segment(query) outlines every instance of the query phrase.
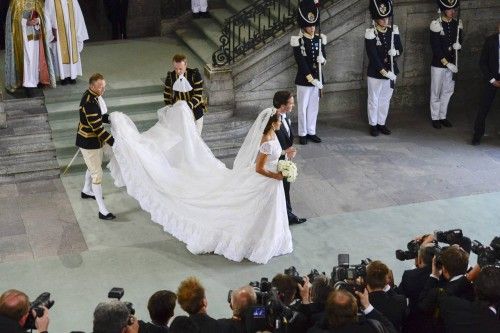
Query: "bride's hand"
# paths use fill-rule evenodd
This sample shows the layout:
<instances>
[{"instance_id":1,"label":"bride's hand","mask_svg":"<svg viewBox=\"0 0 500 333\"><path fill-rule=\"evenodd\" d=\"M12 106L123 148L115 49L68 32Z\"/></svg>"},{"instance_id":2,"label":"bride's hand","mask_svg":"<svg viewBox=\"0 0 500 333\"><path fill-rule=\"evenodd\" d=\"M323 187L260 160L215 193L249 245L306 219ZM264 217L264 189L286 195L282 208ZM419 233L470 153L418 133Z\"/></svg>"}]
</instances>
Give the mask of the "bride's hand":
<instances>
[{"instance_id":1,"label":"bride's hand","mask_svg":"<svg viewBox=\"0 0 500 333\"><path fill-rule=\"evenodd\" d=\"M289 147L289 148L285 150L285 154L288 159L291 159L295 157L296 156L296 152L297 152L295 148L293 147Z\"/></svg>"},{"instance_id":2,"label":"bride's hand","mask_svg":"<svg viewBox=\"0 0 500 333\"><path fill-rule=\"evenodd\" d=\"M283 174L280 172L278 172L275 177L275 179L278 179L276 180L282 181L284 178Z\"/></svg>"}]
</instances>

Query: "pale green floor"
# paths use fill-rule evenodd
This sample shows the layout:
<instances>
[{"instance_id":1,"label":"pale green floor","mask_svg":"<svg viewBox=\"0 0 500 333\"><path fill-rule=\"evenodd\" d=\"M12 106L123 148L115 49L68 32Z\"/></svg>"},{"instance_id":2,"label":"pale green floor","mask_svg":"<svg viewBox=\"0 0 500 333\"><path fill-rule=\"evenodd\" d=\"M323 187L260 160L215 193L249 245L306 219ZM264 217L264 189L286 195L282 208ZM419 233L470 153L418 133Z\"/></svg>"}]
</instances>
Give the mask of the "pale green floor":
<instances>
[{"instance_id":1,"label":"pale green floor","mask_svg":"<svg viewBox=\"0 0 500 333\"><path fill-rule=\"evenodd\" d=\"M259 265L248 262L234 263L216 255L195 256L189 253L183 244L162 231L159 226L150 221L148 214L139 209L136 203L122 191L113 187L107 174L104 185L105 199L109 208L119 216L117 220L109 222L98 221L95 217L96 211L95 202L78 198L82 175L73 175L62 179L89 249L80 255L70 255L43 259L0 264L0 290L16 288L26 291L32 297L43 291L50 291L56 302L52 312L51 332L68 332L72 330L82 330L90 332L92 312L98 302L106 299L107 292L113 285L125 288L125 299L134 303L139 317L147 318L146 305L148 296L158 289L175 290L181 280L190 275L198 276L206 287L209 304L209 313L215 317L229 316L229 309L225 300L229 288L234 288L264 276L270 277L287 267L294 265L303 273L313 268L330 273L338 253L346 252L351 254L351 262L355 263L365 257L383 260L394 270L397 281L404 269L412 267L410 262L400 263L393 258L394 249L403 247L413 235L460 226L466 234L483 241L490 241L493 236L500 234L499 220L500 216L500 193L492 193L349 213L312 218L306 224L293 227L294 253L273 259L266 265ZM176 314L183 312L177 308Z\"/></svg>"}]
</instances>

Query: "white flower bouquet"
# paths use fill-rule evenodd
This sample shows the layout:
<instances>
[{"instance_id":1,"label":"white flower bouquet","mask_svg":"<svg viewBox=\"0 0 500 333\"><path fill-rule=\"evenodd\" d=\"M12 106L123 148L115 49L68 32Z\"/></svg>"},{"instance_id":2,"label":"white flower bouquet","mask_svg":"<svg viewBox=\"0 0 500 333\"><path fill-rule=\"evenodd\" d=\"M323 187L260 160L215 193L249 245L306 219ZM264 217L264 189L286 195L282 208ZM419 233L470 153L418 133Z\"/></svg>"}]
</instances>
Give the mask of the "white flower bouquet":
<instances>
[{"instance_id":1,"label":"white flower bouquet","mask_svg":"<svg viewBox=\"0 0 500 333\"><path fill-rule=\"evenodd\" d=\"M287 160L280 160L279 159L277 168L279 172L281 172L288 182L293 182L295 181L298 174L297 166L294 162Z\"/></svg>"}]
</instances>

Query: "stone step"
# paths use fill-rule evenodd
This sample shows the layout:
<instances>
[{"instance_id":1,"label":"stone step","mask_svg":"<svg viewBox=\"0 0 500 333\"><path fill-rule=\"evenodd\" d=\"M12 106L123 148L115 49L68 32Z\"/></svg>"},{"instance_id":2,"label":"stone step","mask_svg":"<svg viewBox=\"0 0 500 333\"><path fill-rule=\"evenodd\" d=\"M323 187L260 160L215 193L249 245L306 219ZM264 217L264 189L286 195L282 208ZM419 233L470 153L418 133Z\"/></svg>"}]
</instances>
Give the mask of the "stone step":
<instances>
[{"instance_id":1,"label":"stone step","mask_svg":"<svg viewBox=\"0 0 500 333\"><path fill-rule=\"evenodd\" d=\"M20 164L30 164L36 162L40 162L50 160L55 160L56 155L57 154L53 146L51 150L33 152L23 153L12 155L0 155L0 166L12 166Z\"/></svg>"},{"instance_id":2,"label":"stone step","mask_svg":"<svg viewBox=\"0 0 500 333\"><path fill-rule=\"evenodd\" d=\"M214 9L210 10L210 13L212 17L215 21L217 21L220 26L224 26L225 20L234 15L236 13L226 8L217 8L219 9Z\"/></svg>"},{"instance_id":3,"label":"stone step","mask_svg":"<svg viewBox=\"0 0 500 333\"><path fill-rule=\"evenodd\" d=\"M20 173L4 175L0 175L0 184L18 183L23 182L27 182L32 181L58 178L60 174L59 168L56 169L42 170L28 172L24 173Z\"/></svg>"},{"instance_id":4,"label":"stone step","mask_svg":"<svg viewBox=\"0 0 500 333\"><path fill-rule=\"evenodd\" d=\"M10 120L19 119L30 119L30 121L35 121L39 119L47 120L47 111L44 105L40 106L39 106L22 109L11 109L6 111L6 113L8 121Z\"/></svg>"},{"instance_id":5,"label":"stone step","mask_svg":"<svg viewBox=\"0 0 500 333\"><path fill-rule=\"evenodd\" d=\"M54 149L52 142L52 137L50 131L48 132L36 132L27 134L17 135L12 134L12 135L1 138L0 143L0 155L10 155L34 152L41 151L45 151L49 150Z\"/></svg>"},{"instance_id":6,"label":"stone step","mask_svg":"<svg viewBox=\"0 0 500 333\"><path fill-rule=\"evenodd\" d=\"M241 11L251 5L251 3L250 1L242 0L226 0L225 2L227 7L231 9L233 12L237 13Z\"/></svg>"},{"instance_id":7,"label":"stone step","mask_svg":"<svg viewBox=\"0 0 500 333\"><path fill-rule=\"evenodd\" d=\"M28 119L21 118L7 119L7 128L0 130L0 140L8 136L16 136L30 134L42 134L47 132L50 133L50 127L47 120L47 115L42 114L37 116L33 116Z\"/></svg>"},{"instance_id":8,"label":"stone step","mask_svg":"<svg viewBox=\"0 0 500 333\"><path fill-rule=\"evenodd\" d=\"M107 98L105 100L108 108L108 112L119 111L129 114L130 113L142 113L160 108L164 105L162 92L157 92L142 95L124 96L119 96ZM47 105L50 121L67 120L73 120L78 119L79 115L78 111L79 109L79 100L77 101L69 101L53 103Z\"/></svg>"},{"instance_id":9,"label":"stone step","mask_svg":"<svg viewBox=\"0 0 500 333\"><path fill-rule=\"evenodd\" d=\"M4 100L5 106L5 110L8 111L14 110L29 109L43 106L44 104L44 99L42 95L41 97L29 98L7 99Z\"/></svg>"},{"instance_id":10,"label":"stone step","mask_svg":"<svg viewBox=\"0 0 500 333\"><path fill-rule=\"evenodd\" d=\"M110 98L120 96L131 96L147 94L158 93L162 98L163 86L161 83L165 80L163 78L165 74L158 75L158 84L149 84L127 87L113 88L111 83L108 84L104 97L106 101ZM45 95L45 104L51 104L63 102L75 102L77 106L78 106L85 89L79 88L70 89L65 87L64 91L62 90L55 90Z\"/></svg>"},{"instance_id":11,"label":"stone step","mask_svg":"<svg viewBox=\"0 0 500 333\"><path fill-rule=\"evenodd\" d=\"M221 44L220 43L219 39L222 33L222 26L216 19L212 18L206 19L197 19L192 21L193 26L203 33L213 44L217 45Z\"/></svg>"},{"instance_id":12,"label":"stone step","mask_svg":"<svg viewBox=\"0 0 500 333\"><path fill-rule=\"evenodd\" d=\"M175 30L175 33L198 57L202 59L203 63L211 63L212 55L215 51L217 49L217 45L205 37L205 35L201 32L196 29L190 28L180 28Z\"/></svg>"},{"instance_id":13,"label":"stone step","mask_svg":"<svg viewBox=\"0 0 500 333\"><path fill-rule=\"evenodd\" d=\"M24 173L28 173L41 171L48 170L58 170L59 166L56 159L55 158L47 160L37 161L29 163L9 165L4 165L0 166L0 175L7 176L5 175Z\"/></svg>"}]
</instances>

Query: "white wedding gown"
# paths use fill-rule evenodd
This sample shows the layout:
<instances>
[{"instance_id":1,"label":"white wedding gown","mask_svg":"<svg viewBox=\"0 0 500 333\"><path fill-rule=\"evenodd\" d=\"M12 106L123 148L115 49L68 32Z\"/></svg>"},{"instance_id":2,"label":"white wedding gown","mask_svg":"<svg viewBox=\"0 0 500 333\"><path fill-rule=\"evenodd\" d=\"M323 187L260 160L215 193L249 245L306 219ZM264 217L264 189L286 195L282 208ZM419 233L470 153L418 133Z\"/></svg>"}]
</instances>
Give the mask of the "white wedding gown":
<instances>
[{"instance_id":1,"label":"white wedding gown","mask_svg":"<svg viewBox=\"0 0 500 333\"><path fill-rule=\"evenodd\" d=\"M127 192L139 202L142 209L150 213L152 221L161 225L164 230L185 243L189 251L195 254L216 253L236 262L246 258L257 263L267 263L272 257L292 252L292 240L289 228L282 182L257 174L254 166L231 170L215 157L197 132L191 111L185 102L179 102L172 106L168 106L158 110L159 121L146 132L140 133L129 117L119 112L113 112L110 116L114 139L113 156L108 166L117 187L126 186ZM266 166L268 170L275 171L281 151L278 139L261 144L260 151L268 155Z\"/></svg>"}]
</instances>

